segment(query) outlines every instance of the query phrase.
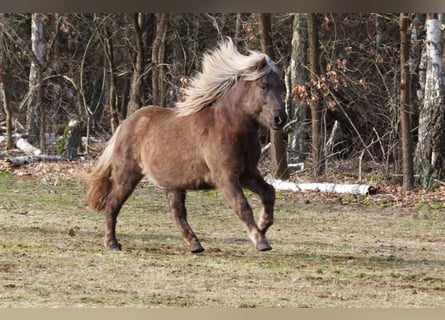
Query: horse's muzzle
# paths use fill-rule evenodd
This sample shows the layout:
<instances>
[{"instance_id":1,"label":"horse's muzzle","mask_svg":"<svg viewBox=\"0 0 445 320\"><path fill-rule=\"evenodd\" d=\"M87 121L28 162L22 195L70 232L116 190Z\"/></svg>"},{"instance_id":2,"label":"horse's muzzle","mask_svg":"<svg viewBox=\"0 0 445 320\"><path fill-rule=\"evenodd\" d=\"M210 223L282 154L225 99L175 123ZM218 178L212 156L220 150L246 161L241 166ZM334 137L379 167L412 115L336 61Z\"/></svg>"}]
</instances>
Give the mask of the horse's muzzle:
<instances>
[{"instance_id":1,"label":"horse's muzzle","mask_svg":"<svg viewBox=\"0 0 445 320\"><path fill-rule=\"evenodd\" d=\"M284 127L284 126L287 122L287 116L285 112L281 111L278 111L274 116L271 122L271 125L272 129L277 130L278 130Z\"/></svg>"}]
</instances>

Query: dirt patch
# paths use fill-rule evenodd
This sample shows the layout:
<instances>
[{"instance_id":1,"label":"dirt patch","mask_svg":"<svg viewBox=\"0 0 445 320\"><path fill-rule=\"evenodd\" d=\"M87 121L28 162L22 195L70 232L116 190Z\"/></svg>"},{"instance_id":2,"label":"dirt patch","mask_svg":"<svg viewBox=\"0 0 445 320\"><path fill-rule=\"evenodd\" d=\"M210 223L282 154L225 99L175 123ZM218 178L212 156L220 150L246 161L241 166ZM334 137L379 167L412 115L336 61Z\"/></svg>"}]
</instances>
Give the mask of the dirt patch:
<instances>
[{"instance_id":1,"label":"dirt patch","mask_svg":"<svg viewBox=\"0 0 445 320\"><path fill-rule=\"evenodd\" d=\"M445 214L443 207L428 205L434 202L422 199L407 203L396 201L385 202L382 193L369 197L357 198L334 195L278 193L275 223L267 234L274 250L261 253L255 251L241 224L218 192L189 192L187 200L190 222L207 251L198 255L190 254L169 214L164 192L145 183L141 184L122 209L117 230L123 252L108 252L102 246L104 226L103 216L86 208L85 187L78 177L78 171L89 169L90 163L65 162L56 164L38 163L16 171L3 171L0 175L0 298L3 307L80 306L192 306L257 307L268 306L317 307L443 307L445 300ZM248 194L252 207L259 213L261 203L256 196Z\"/></svg>"}]
</instances>

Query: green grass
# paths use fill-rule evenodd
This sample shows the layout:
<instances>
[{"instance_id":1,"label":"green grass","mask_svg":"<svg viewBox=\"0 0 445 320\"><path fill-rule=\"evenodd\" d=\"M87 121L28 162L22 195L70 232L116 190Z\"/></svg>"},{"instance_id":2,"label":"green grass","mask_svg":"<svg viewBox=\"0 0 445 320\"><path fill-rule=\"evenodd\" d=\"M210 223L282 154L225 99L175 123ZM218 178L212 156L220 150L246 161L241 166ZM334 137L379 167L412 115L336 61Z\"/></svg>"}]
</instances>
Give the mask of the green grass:
<instances>
[{"instance_id":1,"label":"green grass","mask_svg":"<svg viewBox=\"0 0 445 320\"><path fill-rule=\"evenodd\" d=\"M4 179L9 176L10 173L8 171L4 171L0 170L0 179Z\"/></svg>"}]
</instances>

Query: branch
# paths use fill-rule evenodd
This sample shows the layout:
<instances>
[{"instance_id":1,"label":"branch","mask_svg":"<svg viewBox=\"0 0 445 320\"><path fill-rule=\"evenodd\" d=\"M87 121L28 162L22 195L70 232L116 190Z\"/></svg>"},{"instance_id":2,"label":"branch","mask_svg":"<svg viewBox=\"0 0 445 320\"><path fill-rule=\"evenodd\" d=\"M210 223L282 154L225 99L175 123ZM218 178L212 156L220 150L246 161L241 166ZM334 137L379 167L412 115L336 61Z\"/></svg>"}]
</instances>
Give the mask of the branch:
<instances>
[{"instance_id":1,"label":"branch","mask_svg":"<svg viewBox=\"0 0 445 320\"><path fill-rule=\"evenodd\" d=\"M338 106L349 122L351 126L357 135L357 136L364 147L365 147L366 151L374 163L378 163L377 162L374 157L369 150L359 131L352 120L342 106L341 102L340 102L332 91L328 87L328 92L329 94L337 104Z\"/></svg>"},{"instance_id":2,"label":"branch","mask_svg":"<svg viewBox=\"0 0 445 320\"><path fill-rule=\"evenodd\" d=\"M3 28L5 33L16 43L19 48L26 52L26 53L35 64L41 69L44 67L39 61L32 50L28 45L26 41L21 37L18 34L15 30L11 25L8 19L6 18L4 13L0 13L0 24Z\"/></svg>"},{"instance_id":3,"label":"branch","mask_svg":"<svg viewBox=\"0 0 445 320\"><path fill-rule=\"evenodd\" d=\"M270 149L271 145L271 143L269 143L265 145L261 150L261 154L263 154Z\"/></svg>"}]
</instances>

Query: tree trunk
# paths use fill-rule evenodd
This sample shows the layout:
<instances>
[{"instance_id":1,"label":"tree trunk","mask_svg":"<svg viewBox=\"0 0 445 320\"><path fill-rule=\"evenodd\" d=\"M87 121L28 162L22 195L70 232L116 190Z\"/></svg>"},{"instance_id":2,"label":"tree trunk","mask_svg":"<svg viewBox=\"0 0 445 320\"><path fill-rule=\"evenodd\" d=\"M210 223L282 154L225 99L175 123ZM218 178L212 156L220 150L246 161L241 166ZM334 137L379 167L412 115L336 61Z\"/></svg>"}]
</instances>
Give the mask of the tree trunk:
<instances>
[{"instance_id":1,"label":"tree trunk","mask_svg":"<svg viewBox=\"0 0 445 320\"><path fill-rule=\"evenodd\" d=\"M66 128L61 140L60 139L59 146L57 152L61 156L71 159L77 156L78 149L81 143L81 122L76 119L71 120Z\"/></svg>"},{"instance_id":2,"label":"tree trunk","mask_svg":"<svg viewBox=\"0 0 445 320\"><path fill-rule=\"evenodd\" d=\"M443 168L445 164L445 120L444 116L445 112L445 85L441 55L442 41L441 22L437 19L431 17L426 20L426 64L425 87L423 105L419 115L419 125L418 142L416 150L416 168L421 178L421 183L423 187L427 189L431 188L434 179L442 179L445 173Z\"/></svg>"},{"instance_id":3,"label":"tree trunk","mask_svg":"<svg viewBox=\"0 0 445 320\"><path fill-rule=\"evenodd\" d=\"M117 108L115 73L114 50L112 41L111 36L106 26L105 29L105 42L106 58L108 67L109 81L108 103L110 110L110 119L111 131L114 133L117 128L119 124L119 116Z\"/></svg>"},{"instance_id":4,"label":"tree trunk","mask_svg":"<svg viewBox=\"0 0 445 320\"><path fill-rule=\"evenodd\" d=\"M288 126L288 158L290 163L302 162L305 161L306 155L305 149L306 145L305 128L308 118L308 106L297 98L292 96L293 89L307 84L308 79L307 68L307 15L304 13L297 13L294 15L293 28L292 44L290 59L290 63L286 71L286 78L285 82L287 91L286 96L286 106L290 124Z\"/></svg>"},{"instance_id":5,"label":"tree trunk","mask_svg":"<svg viewBox=\"0 0 445 320\"><path fill-rule=\"evenodd\" d=\"M439 13L438 16L438 20L440 21L441 25L442 36L443 34L444 36L445 24L445 13ZM442 62L442 66L445 67L445 41L442 40L441 54Z\"/></svg>"},{"instance_id":6,"label":"tree trunk","mask_svg":"<svg viewBox=\"0 0 445 320\"><path fill-rule=\"evenodd\" d=\"M12 121L11 114L9 106L9 103L6 92L7 91L5 87L6 85L3 72L0 72L0 103L2 106L4 111L6 124L6 142L7 146L6 147L8 150L13 148L12 129ZM0 70L2 70L2 68L0 65Z\"/></svg>"},{"instance_id":7,"label":"tree trunk","mask_svg":"<svg viewBox=\"0 0 445 320\"><path fill-rule=\"evenodd\" d=\"M432 155L433 177L442 181L445 177L445 81L444 58L445 56L443 52L444 43L443 38L443 28L445 25L445 14L441 12L438 16L441 33L440 40L441 40L440 47L440 54L441 58L440 61L441 65L438 77L438 102L433 112L432 147Z\"/></svg>"},{"instance_id":8,"label":"tree trunk","mask_svg":"<svg viewBox=\"0 0 445 320\"><path fill-rule=\"evenodd\" d=\"M39 13L33 13L31 21L31 39L32 51L37 61L31 59L29 78L29 91L30 95L28 99L26 118L26 131L29 141L33 144L39 144L43 153L45 149L44 142L45 125L44 122L44 108L42 98L42 69L44 64L45 54L45 45L43 27L44 26L45 14Z\"/></svg>"},{"instance_id":9,"label":"tree trunk","mask_svg":"<svg viewBox=\"0 0 445 320\"><path fill-rule=\"evenodd\" d=\"M165 70L164 65L166 57L166 43L167 37L168 23L168 19L166 19L166 24L163 30L163 32L159 49L158 59L160 68L159 69L159 106L163 107L165 106L166 98L166 91Z\"/></svg>"},{"instance_id":10,"label":"tree trunk","mask_svg":"<svg viewBox=\"0 0 445 320\"><path fill-rule=\"evenodd\" d=\"M377 51L380 51L382 47L383 34L382 17L379 15L381 14L376 14L375 17L375 24L376 32L375 43L375 47Z\"/></svg>"},{"instance_id":11,"label":"tree trunk","mask_svg":"<svg viewBox=\"0 0 445 320\"><path fill-rule=\"evenodd\" d=\"M143 65L143 55L142 32L141 28L143 16L141 13L135 13L132 18L135 37L135 57L133 65L133 71L131 79L130 88L130 96L127 111L127 117L138 109L140 108L139 93L141 85L141 81Z\"/></svg>"},{"instance_id":12,"label":"tree trunk","mask_svg":"<svg viewBox=\"0 0 445 320\"><path fill-rule=\"evenodd\" d=\"M156 33L152 47L152 104L157 105L161 105L161 96L162 80L160 76L161 73L160 70L162 67L162 60L160 60L160 51L162 54L162 40L167 27L168 15L167 13L161 13L157 16Z\"/></svg>"},{"instance_id":13,"label":"tree trunk","mask_svg":"<svg viewBox=\"0 0 445 320\"><path fill-rule=\"evenodd\" d=\"M404 13L400 13L400 18L399 22L400 26L400 62L401 66L400 91L400 110L401 128L402 146L403 168L403 188L406 190L411 190L414 184L413 161L413 145L411 133L411 121L410 117L411 111L411 107L409 104L410 89L409 84L409 68L408 64L409 56L408 20L408 18Z\"/></svg>"},{"instance_id":14,"label":"tree trunk","mask_svg":"<svg viewBox=\"0 0 445 320\"><path fill-rule=\"evenodd\" d=\"M4 52L4 47L2 44L4 40L3 38L4 34L3 32L0 32L0 103L1 107L0 106L0 111L3 110L5 118L6 124L6 146L8 150L13 148L12 131L12 121L7 94L5 74L6 74L6 52Z\"/></svg>"},{"instance_id":15,"label":"tree trunk","mask_svg":"<svg viewBox=\"0 0 445 320\"><path fill-rule=\"evenodd\" d=\"M410 56L408 62L409 67L410 83L410 104L413 106L419 102L423 100L423 90L420 89L421 83L420 77L420 73L425 73L424 70L420 70L420 66L422 51L422 44L423 34L422 30L424 29L424 19L422 19L422 14L416 13L414 18L412 24L410 39L410 51L409 49ZM424 80L422 85L424 89Z\"/></svg>"},{"instance_id":16,"label":"tree trunk","mask_svg":"<svg viewBox=\"0 0 445 320\"><path fill-rule=\"evenodd\" d=\"M316 22L316 17L314 13L309 13L307 19L308 35L309 57L310 80L311 94L310 104L311 114L311 132L312 150L313 172L313 178L317 181L322 171L322 152L320 135L321 131L321 112L320 99L317 87L318 79L320 74L318 34Z\"/></svg>"},{"instance_id":17,"label":"tree trunk","mask_svg":"<svg viewBox=\"0 0 445 320\"><path fill-rule=\"evenodd\" d=\"M285 138L283 130L270 130L271 149L272 167L273 176L277 178L284 179L289 179L289 174L287 160L287 154L286 149ZM260 36L262 52L266 54L273 60L275 60L275 55L273 50L273 46L271 24L271 15L266 13L260 13Z\"/></svg>"}]
</instances>

